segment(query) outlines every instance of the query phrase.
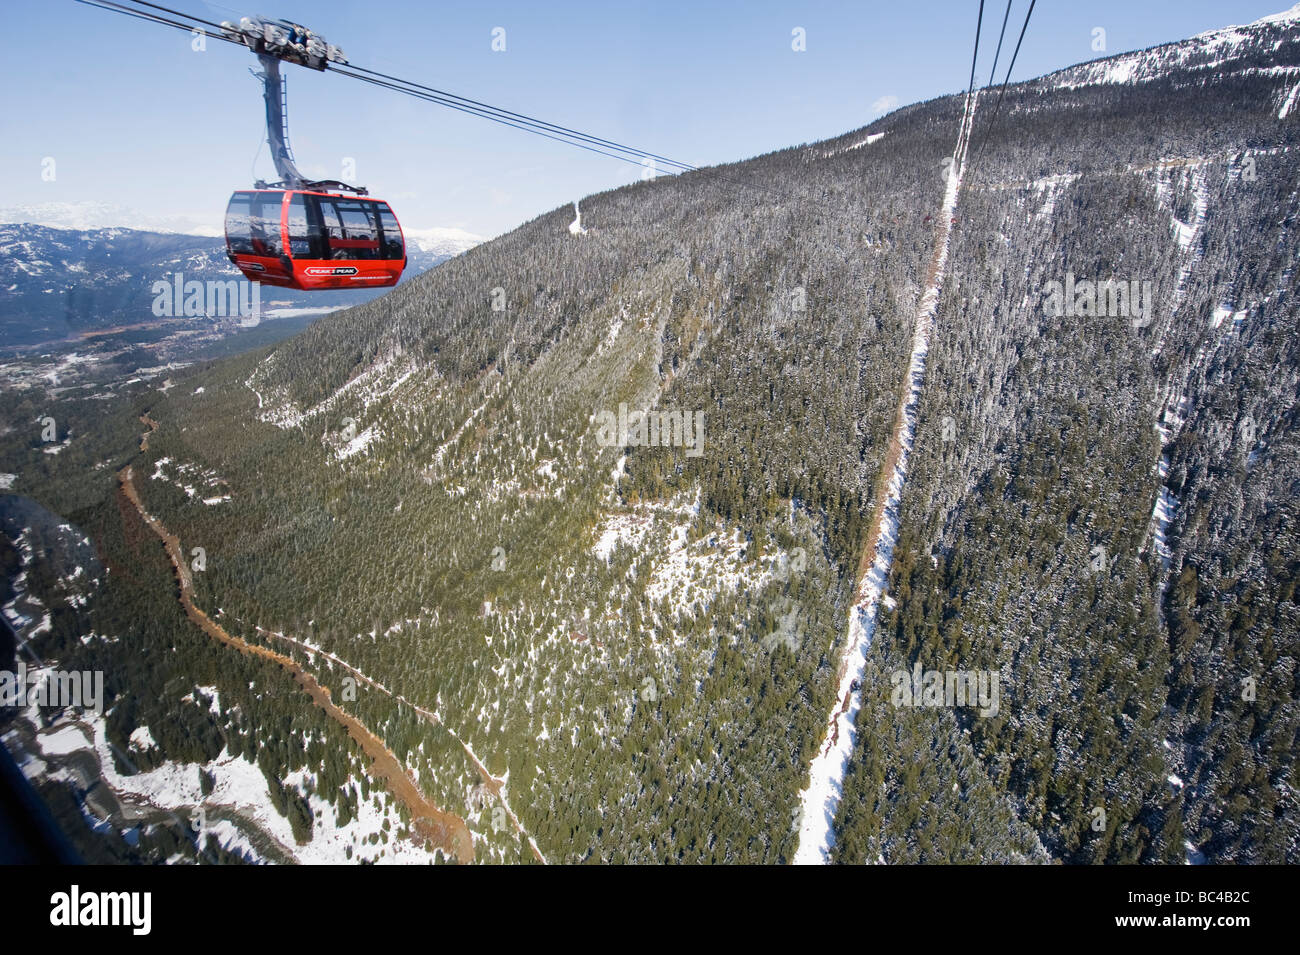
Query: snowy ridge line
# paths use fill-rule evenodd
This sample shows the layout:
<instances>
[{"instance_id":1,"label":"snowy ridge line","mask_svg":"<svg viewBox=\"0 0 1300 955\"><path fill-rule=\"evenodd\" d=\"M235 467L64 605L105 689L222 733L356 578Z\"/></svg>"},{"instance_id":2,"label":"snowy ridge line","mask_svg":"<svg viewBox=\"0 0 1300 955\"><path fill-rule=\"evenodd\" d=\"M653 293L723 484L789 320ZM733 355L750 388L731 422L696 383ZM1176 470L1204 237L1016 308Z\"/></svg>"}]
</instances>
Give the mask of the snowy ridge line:
<instances>
[{"instance_id":1,"label":"snowy ridge line","mask_svg":"<svg viewBox=\"0 0 1300 955\"><path fill-rule=\"evenodd\" d=\"M793 864L827 864L834 844L834 817L843 792L843 781L854 748L856 718L861 708L861 682L874 632L879 604L885 596L888 575L899 531L902 493L913 443L933 323L942 290L950 244L953 220L966 167L968 135L978 97L977 90L964 114L945 192L929 282L919 302L907 375L894 435L884 466L893 462L885 496L877 506L873 521L872 562L858 585L856 601L849 613L848 638L840 667L838 692L825 729L824 741L810 765L808 784L800 793L799 838Z\"/></svg>"},{"instance_id":2,"label":"snowy ridge line","mask_svg":"<svg viewBox=\"0 0 1300 955\"><path fill-rule=\"evenodd\" d=\"M1076 89L1091 85L1144 83L1157 79L1175 68L1197 73L1217 69L1226 63L1242 60L1263 48L1274 35L1269 32L1271 28L1294 29L1300 22L1300 3L1288 10L1245 24L1213 29L1181 41L1116 55L1065 68L1034 81L1053 89ZM1189 62L1198 57L1215 57L1205 62ZM1246 67L1236 72L1245 72L1251 68Z\"/></svg>"}]
</instances>

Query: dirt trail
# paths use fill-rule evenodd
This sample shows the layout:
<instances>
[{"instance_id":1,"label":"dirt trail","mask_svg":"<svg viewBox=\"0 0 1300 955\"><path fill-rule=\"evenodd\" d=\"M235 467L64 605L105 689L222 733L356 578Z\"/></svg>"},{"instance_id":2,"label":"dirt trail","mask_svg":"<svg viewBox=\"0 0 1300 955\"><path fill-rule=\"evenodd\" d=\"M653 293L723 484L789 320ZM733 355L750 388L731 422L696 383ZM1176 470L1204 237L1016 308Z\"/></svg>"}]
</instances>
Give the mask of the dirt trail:
<instances>
[{"instance_id":1,"label":"dirt trail","mask_svg":"<svg viewBox=\"0 0 1300 955\"><path fill-rule=\"evenodd\" d=\"M414 829L434 846L450 853L461 863L472 862L474 857L473 838L464 820L453 814L440 810L426 798L393 753L359 720L333 704L329 688L320 684L315 677L290 657L231 635L194 604L191 574L184 558L179 539L168 531L160 521L148 513L139 495L132 466L128 465L118 475L123 492L143 521L162 541L179 583L179 598L187 617L209 636L243 653L278 665L286 670L320 708L342 725L372 761L370 770L373 776L384 781L390 790L410 811ZM141 437L141 450L147 450L149 435L158 425L145 414L140 419L151 429Z\"/></svg>"},{"instance_id":2,"label":"dirt trail","mask_svg":"<svg viewBox=\"0 0 1300 955\"><path fill-rule=\"evenodd\" d=\"M519 836L528 842L534 858L541 864L548 864L536 843L526 831L506 800L504 788L506 779L492 776L468 744L433 712L410 701L330 652L314 647L287 635L255 626L255 630L266 637L286 642L305 652L321 656L351 673L360 681L410 708L427 721L446 730L462 747L482 778L485 786L500 803Z\"/></svg>"},{"instance_id":3,"label":"dirt trail","mask_svg":"<svg viewBox=\"0 0 1300 955\"><path fill-rule=\"evenodd\" d=\"M158 429L158 423L150 417L147 412L140 416L140 421L148 426L149 430L142 434L140 441L140 452L148 452L148 444L150 435Z\"/></svg>"},{"instance_id":4,"label":"dirt trail","mask_svg":"<svg viewBox=\"0 0 1300 955\"><path fill-rule=\"evenodd\" d=\"M857 571L858 587L855 593L855 605L868 599L869 573L876 560L882 536L881 532L890 502L890 484L904 452L904 439L908 432L909 414L913 406L911 387L911 374L904 378L904 388L897 411L890 442L877 477L873 494L875 501L866 539L871 544L863 549ZM928 265L923 288L933 288L941 284L946 256L945 246L952 223L941 223L936 230L935 248ZM928 325L933 319L923 313L917 321Z\"/></svg>"},{"instance_id":5,"label":"dirt trail","mask_svg":"<svg viewBox=\"0 0 1300 955\"><path fill-rule=\"evenodd\" d=\"M1180 157L1173 157L1155 162L1111 168L1089 170L1088 174L1094 176L1121 176L1163 171L1180 168L1192 168L1209 164L1227 164L1240 163L1249 157L1275 155L1289 151L1294 147L1284 144L1271 147L1256 147ZM1002 191L1027 189L1044 180L1040 179L1017 179L981 184L971 183L963 188L979 191ZM1080 173L1065 173L1048 179L1061 177L1077 177Z\"/></svg>"}]
</instances>

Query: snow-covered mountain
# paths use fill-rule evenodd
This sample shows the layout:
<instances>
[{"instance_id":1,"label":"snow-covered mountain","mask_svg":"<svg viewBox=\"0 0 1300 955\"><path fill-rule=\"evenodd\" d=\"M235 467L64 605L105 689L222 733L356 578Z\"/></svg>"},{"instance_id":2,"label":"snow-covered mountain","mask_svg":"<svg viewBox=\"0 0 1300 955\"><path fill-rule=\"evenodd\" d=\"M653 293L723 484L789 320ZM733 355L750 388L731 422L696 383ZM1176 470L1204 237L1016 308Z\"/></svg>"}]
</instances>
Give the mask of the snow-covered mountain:
<instances>
[{"instance_id":1,"label":"snow-covered mountain","mask_svg":"<svg viewBox=\"0 0 1300 955\"><path fill-rule=\"evenodd\" d=\"M1118 84L1146 82L1167 77L1173 71L1212 72L1219 77L1232 73L1254 70L1273 75L1293 75L1300 80L1300 67L1275 64L1272 55L1283 41L1300 23L1300 3L1288 10L1262 18L1246 25L1233 25L1204 32L1185 40L1087 62L1047 75L1041 82L1049 88L1070 89L1099 84Z\"/></svg>"},{"instance_id":2,"label":"snow-covered mountain","mask_svg":"<svg viewBox=\"0 0 1300 955\"><path fill-rule=\"evenodd\" d=\"M483 237L455 228L442 228L416 229L403 227L403 233L409 245L423 252L435 255L455 256L462 253L485 241Z\"/></svg>"},{"instance_id":3,"label":"snow-covered mountain","mask_svg":"<svg viewBox=\"0 0 1300 955\"><path fill-rule=\"evenodd\" d=\"M116 228L159 233L214 237L222 235L221 220L212 216L183 214L162 216L148 215L123 205L100 201L82 201L78 202L49 202L0 208L0 224L27 223L57 229L84 231Z\"/></svg>"}]
</instances>

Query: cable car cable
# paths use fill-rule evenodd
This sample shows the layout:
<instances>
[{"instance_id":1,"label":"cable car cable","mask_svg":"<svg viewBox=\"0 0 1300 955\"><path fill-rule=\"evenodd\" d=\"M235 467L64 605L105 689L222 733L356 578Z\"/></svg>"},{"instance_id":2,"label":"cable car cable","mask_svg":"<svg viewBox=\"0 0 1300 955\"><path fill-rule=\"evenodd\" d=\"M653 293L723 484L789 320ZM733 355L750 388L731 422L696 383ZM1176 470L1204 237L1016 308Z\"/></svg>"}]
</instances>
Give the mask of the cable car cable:
<instances>
[{"instance_id":1,"label":"cable car cable","mask_svg":"<svg viewBox=\"0 0 1300 955\"><path fill-rule=\"evenodd\" d=\"M131 0L136 4L169 13L173 15L184 17L204 25L212 27L218 33L224 33L223 29L219 23L215 23L197 16L179 11L152 3L145 0Z\"/></svg>"},{"instance_id":2,"label":"cable car cable","mask_svg":"<svg viewBox=\"0 0 1300 955\"><path fill-rule=\"evenodd\" d=\"M551 130L569 137L575 137L591 143L648 158L687 170L696 170L696 166L579 131L574 129L502 108L453 93L410 81L374 70L346 63L351 70L404 86L412 87L436 96L446 97L470 106ZM139 5L188 18L218 31L222 39L229 39L220 24L142 0L131 0Z\"/></svg>"},{"instance_id":3,"label":"cable car cable","mask_svg":"<svg viewBox=\"0 0 1300 955\"><path fill-rule=\"evenodd\" d=\"M441 105L518 129L614 158L639 165L643 165L643 158L655 158L651 155L634 149L611 144L615 148L640 158L630 158L589 146L573 139L551 134L545 130L508 119L475 107L466 106L443 97L428 93L422 93L397 84L404 81L390 82L366 76L352 70L357 68L334 66L330 71L335 73ZM698 167L667 160L685 171L693 171Z\"/></svg>"},{"instance_id":4,"label":"cable car cable","mask_svg":"<svg viewBox=\"0 0 1300 955\"><path fill-rule=\"evenodd\" d=\"M675 169L655 171L668 175L677 175L683 172L694 172L738 186L759 190L780 198L819 205L828 204L810 196L795 195L757 183L738 180L694 165L601 138L572 129L430 87L350 64L345 64L347 71L334 66L331 70L344 73L352 78L375 82L366 77L355 75L359 72L388 81L373 83L451 108L459 106L446 100L454 99L465 105L461 111L593 152L641 166L647 157L668 164ZM244 44L227 36L220 26L173 9L141 0L131 1L182 17L186 17L221 30L220 38L236 45ZM602 151L595 145L604 145L636 157L631 160ZM508 121L505 117L517 119L522 125ZM594 145L583 146L583 142Z\"/></svg>"},{"instance_id":5,"label":"cable car cable","mask_svg":"<svg viewBox=\"0 0 1300 955\"><path fill-rule=\"evenodd\" d=\"M694 165L542 120L445 91L351 64L345 64L352 72L348 73L336 67L332 69L358 79L366 79L356 74L363 73L405 87L411 87L430 94L439 105L453 106L448 100L455 100L469 108L463 111L501 122L501 117L513 119L525 125L514 125L519 129L532 132L548 131L556 134L547 137L577 145L576 140L607 147L638 157L636 162L640 163L646 157L682 170L697 170ZM190 31L195 29L192 25L169 20L156 14L133 10L108 0L76 0L81 3L128 14L140 18ZM143 0L131 0L139 5L191 20L214 29L217 38L242 46L242 42L228 37L221 26L211 21ZM388 88L410 93L407 89L392 86Z\"/></svg>"},{"instance_id":6,"label":"cable car cable","mask_svg":"<svg viewBox=\"0 0 1300 955\"><path fill-rule=\"evenodd\" d=\"M569 136L576 136L589 142L603 146L613 147L624 152L632 152L639 156L676 166L686 170L695 170L699 167L691 165L687 162L683 162L640 149L625 146L597 136L554 123L528 116L522 113L516 113L509 109L505 109L471 99L467 96L460 96L445 90L439 90L421 83L414 83L406 79L400 79L375 70L369 70L361 66L353 66L348 63L348 68L372 75L393 82L398 83L440 96L446 96L465 104L482 109L489 109L498 114L538 125Z\"/></svg>"},{"instance_id":7,"label":"cable car cable","mask_svg":"<svg viewBox=\"0 0 1300 955\"><path fill-rule=\"evenodd\" d=\"M1001 29L993 63L988 84L990 87L995 81L995 77L998 60L1000 56L1000 52L1005 36L1005 31L1013 2L1013 0L1008 0Z\"/></svg>"},{"instance_id":8,"label":"cable car cable","mask_svg":"<svg viewBox=\"0 0 1300 955\"><path fill-rule=\"evenodd\" d=\"M781 199L823 205L827 204L810 196L794 195L762 184L738 180L714 171L607 140L478 101L350 64L332 66L329 71L337 73L501 124L635 165L643 165L646 158L664 162L674 168L656 170L656 175L679 175L684 172L693 172L737 186L766 192ZM131 13L128 9L110 0L76 0L89 5ZM155 14L144 14L140 17L192 32L194 26L167 20ZM629 154L622 157L588 143L605 144ZM189 15L151 3L144 5L184 17ZM216 36L239 47L244 44L225 35L224 30ZM212 22L192 17L196 22L212 26ZM517 122L506 117L518 117Z\"/></svg>"},{"instance_id":9,"label":"cable car cable","mask_svg":"<svg viewBox=\"0 0 1300 955\"><path fill-rule=\"evenodd\" d=\"M714 171L608 140L444 91L414 83L351 64L343 64L344 69L335 64L326 72L334 72L430 102L611 158L642 166L647 157L675 168L655 171L672 177L690 172L742 187L763 191L782 199L829 207L830 203L810 196L794 195L759 183L731 178ZM131 0L142 6L193 21L189 23L169 19L157 13L132 9L110 0L74 0L82 4L191 32L197 31L194 23L213 28L213 37L242 47L244 43L227 35L223 27L208 20L143 0ZM605 145L628 155L616 155L592 144ZM975 66L972 62L972 87ZM982 20L983 4L981 0L980 15ZM977 30L976 55L978 50L978 34Z\"/></svg>"},{"instance_id":10,"label":"cable car cable","mask_svg":"<svg viewBox=\"0 0 1300 955\"><path fill-rule=\"evenodd\" d=\"M643 154L629 149L630 153L643 158L632 158L612 153L569 139L562 138L538 129L517 124L506 119L454 103L427 93L422 93L391 83L350 72L348 68L333 67L330 71L437 104L541 136L634 165L643 166L645 157L653 158L652 154ZM780 199L823 205L827 204L810 196L799 196L757 183L744 181L723 175L717 171L681 163L682 168L677 170L656 170L656 173L674 177L688 173L711 178L740 187L764 191Z\"/></svg>"},{"instance_id":11,"label":"cable car cable","mask_svg":"<svg viewBox=\"0 0 1300 955\"><path fill-rule=\"evenodd\" d=\"M345 68L334 67L329 70L366 82L490 120L547 138L636 165L643 165L646 158L655 158L655 154L646 153L627 147L620 147L636 158L616 155L568 138L562 138L540 129L518 124L502 117L456 103L430 93L423 93L398 84L406 81L387 82L360 75L351 71L359 68L349 66ZM796 195L757 183L744 181L726 176L714 170L699 167L673 160L667 160L680 168L673 170L656 170L656 174L675 176L689 172L738 186L766 192L781 199L823 205L827 204L813 197ZM407 84L414 87L420 84Z\"/></svg>"},{"instance_id":12,"label":"cable car cable","mask_svg":"<svg viewBox=\"0 0 1300 955\"><path fill-rule=\"evenodd\" d=\"M991 137L1000 109L1001 104L1017 57L1037 0L1030 0L1030 2L1020 34L996 101L993 116L985 135L981 140L972 164L977 162L985 146Z\"/></svg>"},{"instance_id":13,"label":"cable car cable","mask_svg":"<svg viewBox=\"0 0 1300 955\"><path fill-rule=\"evenodd\" d=\"M984 7L984 0L980 0L979 5L973 55L968 90L963 107L963 115L958 140L958 152L963 154L963 145L970 135L969 125L973 123L973 109L972 96L974 88L979 42L982 29L982 18Z\"/></svg>"},{"instance_id":14,"label":"cable car cable","mask_svg":"<svg viewBox=\"0 0 1300 955\"><path fill-rule=\"evenodd\" d=\"M642 165L641 160L591 147L578 142L549 134L538 129L517 123L460 105L429 94L424 94L403 88L395 84L367 77L344 68L334 67L330 71L341 75L430 102L436 103L467 114L491 120L504 125L576 147L611 158L636 165Z\"/></svg>"},{"instance_id":15,"label":"cable car cable","mask_svg":"<svg viewBox=\"0 0 1300 955\"><path fill-rule=\"evenodd\" d=\"M972 62L971 73L968 93L973 91L978 53L979 42L982 29L982 18L984 7L984 0L980 0L977 20L977 24Z\"/></svg>"},{"instance_id":16,"label":"cable car cable","mask_svg":"<svg viewBox=\"0 0 1300 955\"><path fill-rule=\"evenodd\" d=\"M138 11L107 0L73 0L75 2L113 12L119 13L149 22L166 25L192 32L193 28L186 24L164 18L160 16L142 11ZM220 39L229 39L224 36Z\"/></svg>"},{"instance_id":17,"label":"cable car cable","mask_svg":"<svg viewBox=\"0 0 1300 955\"><path fill-rule=\"evenodd\" d=\"M472 106L490 110L509 117L533 123L570 136L579 137L593 143L612 147L680 167L686 170L695 170L699 167L642 150L633 149L611 141L562 126L490 105L452 93L404 80L361 67L349 65L351 69L442 96L451 98Z\"/></svg>"}]
</instances>

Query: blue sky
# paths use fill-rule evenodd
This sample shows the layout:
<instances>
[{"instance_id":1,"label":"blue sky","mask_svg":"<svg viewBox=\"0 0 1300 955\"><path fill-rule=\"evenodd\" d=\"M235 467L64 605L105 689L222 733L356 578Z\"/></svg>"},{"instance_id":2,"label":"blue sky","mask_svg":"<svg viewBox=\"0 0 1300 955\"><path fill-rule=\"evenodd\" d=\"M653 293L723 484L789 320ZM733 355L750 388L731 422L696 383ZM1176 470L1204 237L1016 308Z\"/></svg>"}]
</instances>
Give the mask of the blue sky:
<instances>
[{"instance_id":1,"label":"blue sky","mask_svg":"<svg viewBox=\"0 0 1300 955\"><path fill-rule=\"evenodd\" d=\"M978 2L616 2L381 2L265 0L250 8L188 0L164 4L214 21L259 12L301 21L345 49L350 61L699 165L731 160L832 136L865 125L886 109L965 88ZM256 63L249 52L215 40L196 53L187 34L62 0L6 5L0 52L7 101L0 117L0 206L103 200L155 215L179 214L219 221L229 193L273 172L265 147L260 87L247 70ZM392 202L408 228L456 227L490 237L574 198L630 181L640 169L351 80L287 65L292 145L307 173L338 178L345 156L355 159L358 181ZM1099 0L1087 3L1039 0L1012 78L1024 78L1101 56L1161 43L1286 9L1291 0ZM980 72L986 81L1005 3L988 0ZM1010 46L1029 0L1015 0L1008 29ZM506 52L491 50L492 29L506 29ZM43 157L56 159L56 180L41 180ZM1106 53L1092 50L1094 27L1106 29ZM806 32L806 52L792 51L792 29Z\"/></svg>"}]
</instances>

